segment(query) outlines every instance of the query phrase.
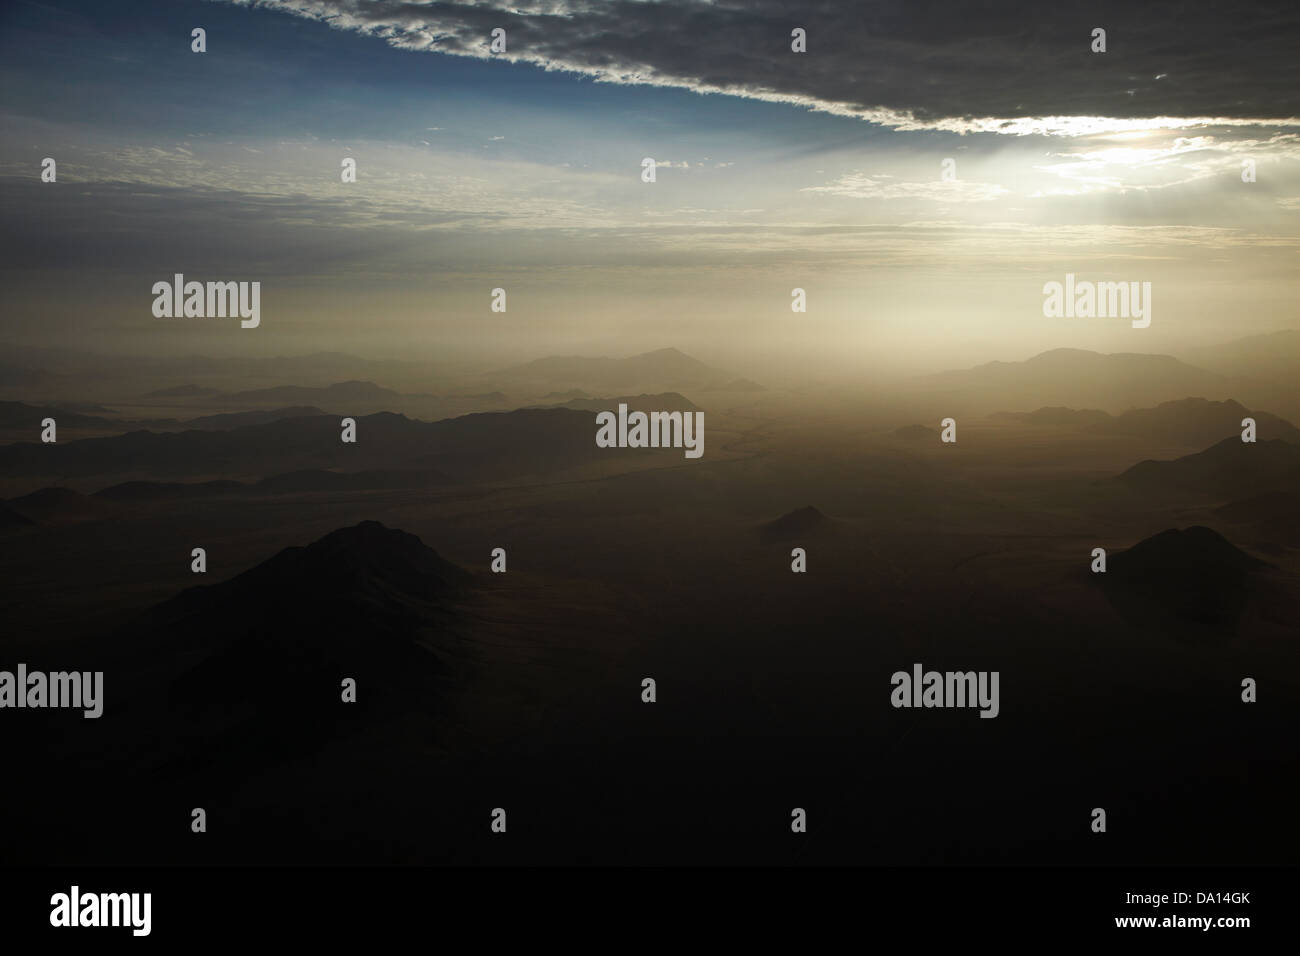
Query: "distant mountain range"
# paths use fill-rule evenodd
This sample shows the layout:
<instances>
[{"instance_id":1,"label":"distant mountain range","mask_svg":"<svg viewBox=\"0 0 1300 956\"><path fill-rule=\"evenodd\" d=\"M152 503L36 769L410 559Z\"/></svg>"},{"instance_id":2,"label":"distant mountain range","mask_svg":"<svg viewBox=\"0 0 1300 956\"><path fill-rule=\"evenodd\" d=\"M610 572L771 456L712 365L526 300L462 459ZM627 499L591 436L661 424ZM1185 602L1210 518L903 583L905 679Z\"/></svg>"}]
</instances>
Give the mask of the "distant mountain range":
<instances>
[{"instance_id":1,"label":"distant mountain range","mask_svg":"<svg viewBox=\"0 0 1300 956\"><path fill-rule=\"evenodd\" d=\"M1268 379L1294 386L1300 366L1300 330L1286 330L1277 332L1250 336L1213 346L1180 350L1179 354L1192 364L1223 375Z\"/></svg>"},{"instance_id":2,"label":"distant mountain range","mask_svg":"<svg viewBox=\"0 0 1300 956\"><path fill-rule=\"evenodd\" d=\"M53 418L59 428L94 430L121 430L122 425L120 421L77 411L71 408L28 404L14 401L0 401L0 430L27 434L34 438L39 436L42 427L41 422L46 418ZM158 419L151 422L156 428L175 424L175 420L168 419Z\"/></svg>"},{"instance_id":3,"label":"distant mountain range","mask_svg":"<svg viewBox=\"0 0 1300 956\"><path fill-rule=\"evenodd\" d=\"M222 394L218 389L189 384L159 389L146 393L144 398L173 398L182 399L212 396Z\"/></svg>"},{"instance_id":4,"label":"distant mountain range","mask_svg":"<svg viewBox=\"0 0 1300 956\"><path fill-rule=\"evenodd\" d=\"M1256 420L1258 438L1277 438L1300 444L1300 430L1289 422L1267 412L1252 411L1233 400L1215 402L1200 398L1186 398L1159 404L1153 408L1131 409L1117 416L1095 409L1073 409L1062 407L1044 407L1028 413L1001 412L992 417L1019 421L1031 424L1071 426L1093 433L1136 436L1195 445L1218 441L1230 435L1241 435L1243 418L1250 417Z\"/></svg>"},{"instance_id":5,"label":"distant mountain range","mask_svg":"<svg viewBox=\"0 0 1300 956\"><path fill-rule=\"evenodd\" d=\"M561 404L540 407L555 407L597 412L607 410L617 411L619 404L627 404L629 411L700 411L704 410L676 391L657 394L644 394L633 396L619 396L611 398L575 398Z\"/></svg>"},{"instance_id":6,"label":"distant mountain range","mask_svg":"<svg viewBox=\"0 0 1300 956\"><path fill-rule=\"evenodd\" d=\"M352 380L333 384L323 388L296 386L281 386L237 392L224 396L225 400L239 404L274 404L284 402L328 405L334 410L360 405L380 405L400 402L405 397L400 393L380 386L372 382Z\"/></svg>"},{"instance_id":7,"label":"distant mountain range","mask_svg":"<svg viewBox=\"0 0 1300 956\"><path fill-rule=\"evenodd\" d=\"M171 500L191 500L234 495L265 495L386 490L433 487L450 483L447 475L434 471L375 471L343 472L309 469L270 476L255 482L220 480L190 482L130 481L116 484L87 495L62 487L47 487L23 496L0 502L0 530L37 525L58 525L100 520L120 512L115 506Z\"/></svg>"},{"instance_id":8,"label":"distant mountain range","mask_svg":"<svg viewBox=\"0 0 1300 956\"><path fill-rule=\"evenodd\" d=\"M396 470L445 473L450 479L501 478L549 472L635 453L654 455L661 450L597 448L594 418L589 412L564 407L479 413L429 423L386 412L356 417L357 443L342 443L339 420L332 416L313 415L221 430L166 432L134 431L126 434L46 445L36 442L21 442L0 447L0 473L6 476L55 475L67 478L145 475L155 479L220 475L238 478L311 470L348 472Z\"/></svg>"},{"instance_id":9,"label":"distant mountain range","mask_svg":"<svg viewBox=\"0 0 1300 956\"><path fill-rule=\"evenodd\" d=\"M575 387L597 388L646 386L677 387L718 385L732 381L733 377L722 371L711 367L672 347L619 359L600 357L558 356L543 358L501 370L497 375L522 382L552 383Z\"/></svg>"},{"instance_id":10,"label":"distant mountain range","mask_svg":"<svg viewBox=\"0 0 1300 956\"><path fill-rule=\"evenodd\" d=\"M1134 407L1144 407L1193 395L1204 395L1227 400L1233 390L1233 380L1183 363L1169 355L1130 353L1105 354L1076 349L1058 349L1040 354L1022 362L993 362L970 369L949 371L912 380L912 388L939 399L947 398L957 408L987 412L1014 407L1060 406L1101 409L1117 412Z\"/></svg>"}]
</instances>

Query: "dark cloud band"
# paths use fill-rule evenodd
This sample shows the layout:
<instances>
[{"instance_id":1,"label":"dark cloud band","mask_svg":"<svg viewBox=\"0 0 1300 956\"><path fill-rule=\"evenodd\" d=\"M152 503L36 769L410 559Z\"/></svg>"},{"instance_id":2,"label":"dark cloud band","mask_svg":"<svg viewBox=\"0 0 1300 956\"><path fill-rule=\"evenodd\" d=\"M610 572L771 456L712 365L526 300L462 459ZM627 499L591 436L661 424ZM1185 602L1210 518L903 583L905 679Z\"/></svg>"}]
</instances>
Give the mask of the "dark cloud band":
<instances>
[{"instance_id":1,"label":"dark cloud band","mask_svg":"<svg viewBox=\"0 0 1300 956\"><path fill-rule=\"evenodd\" d=\"M642 0L492 0L473 4L346 0L233 0L266 9L278 9L386 39L397 47L487 58L492 29L506 29L506 57L614 82L655 84L792 102L901 127L1008 132L1042 131L1030 118L1096 116L1127 119L1162 117L1293 123L1300 112L1300 7L1289 0L1242 5L1163 3L970 3L963 0L890 0L852 5L831 2ZM791 52L791 31L798 26L807 32L807 53ZM1106 29L1106 53L1092 52L1092 30Z\"/></svg>"}]
</instances>

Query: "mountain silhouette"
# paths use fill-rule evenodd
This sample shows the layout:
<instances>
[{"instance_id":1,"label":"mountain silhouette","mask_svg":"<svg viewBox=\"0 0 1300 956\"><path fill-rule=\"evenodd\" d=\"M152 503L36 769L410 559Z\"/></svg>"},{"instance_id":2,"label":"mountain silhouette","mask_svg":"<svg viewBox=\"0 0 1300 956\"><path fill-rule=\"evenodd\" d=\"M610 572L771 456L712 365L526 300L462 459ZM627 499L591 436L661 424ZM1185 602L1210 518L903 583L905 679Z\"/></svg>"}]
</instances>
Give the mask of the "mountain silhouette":
<instances>
[{"instance_id":1,"label":"mountain silhouette","mask_svg":"<svg viewBox=\"0 0 1300 956\"><path fill-rule=\"evenodd\" d=\"M834 532L838 525L814 507L807 506L785 514L774 520L760 526L758 530L760 540L765 543L787 542L802 540L809 540Z\"/></svg>"},{"instance_id":2,"label":"mountain silhouette","mask_svg":"<svg viewBox=\"0 0 1300 956\"><path fill-rule=\"evenodd\" d=\"M640 411L648 413L655 411L703 411L700 407L676 391L657 394L644 394L633 396L621 396L610 398L576 398L555 406L547 406L596 412L609 410L617 412L619 404L626 404L629 411Z\"/></svg>"},{"instance_id":3,"label":"mountain silhouette","mask_svg":"<svg viewBox=\"0 0 1300 956\"><path fill-rule=\"evenodd\" d=\"M55 420L59 428L110 430L121 430L121 423L101 416L79 413L63 407L36 406L14 401L0 401L0 430L27 431L34 437L39 437L42 427L41 422L47 417Z\"/></svg>"},{"instance_id":4,"label":"mountain silhouette","mask_svg":"<svg viewBox=\"0 0 1300 956\"><path fill-rule=\"evenodd\" d=\"M138 502L182 498L198 498L246 491L250 486L240 482L227 480L186 483L174 482L132 481L114 485L95 492L92 497L118 502Z\"/></svg>"},{"instance_id":5,"label":"mountain silhouette","mask_svg":"<svg viewBox=\"0 0 1300 956\"><path fill-rule=\"evenodd\" d=\"M1166 461L1147 460L1134 465L1118 476L1120 481L1135 487L1155 491L1181 490L1214 496L1224 500L1243 498L1269 491L1293 489L1300 483L1300 446L1276 439L1245 443L1235 436L1225 439L1201 452Z\"/></svg>"},{"instance_id":6,"label":"mountain silhouette","mask_svg":"<svg viewBox=\"0 0 1300 956\"><path fill-rule=\"evenodd\" d=\"M281 420L328 414L315 406L292 406L280 408L208 415L186 420L183 424L186 428L199 429L229 429L251 425L264 424Z\"/></svg>"},{"instance_id":7,"label":"mountain silhouette","mask_svg":"<svg viewBox=\"0 0 1300 956\"><path fill-rule=\"evenodd\" d=\"M149 398L191 398L215 396L221 394L218 389L191 384L176 386L158 389L147 393L142 397Z\"/></svg>"},{"instance_id":8,"label":"mountain silhouette","mask_svg":"<svg viewBox=\"0 0 1300 956\"><path fill-rule=\"evenodd\" d=\"M1300 365L1300 330L1284 330L1276 332L1254 335L1206 347L1185 349L1180 352L1191 364L1228 375L1237 375L1255 380L1266 378L1285 383L1294 383L1296 370Z\"/></svg>"},{"instance_id":9,"label":"mountain silhouette","mask_svg":"<svg viewBox=\"0 0 1300 956\"><path fill-rule=\"evenodd\" d=\"M1268 541L1293 547L1300 547L1300 492L1280 490L1268 492L1245 499L1234 501L1215 509L1214 514L1226 521L1248 527Z\"/></svg>"},{"instance_id":10,"label":"mountain silhouette","mask_svg":"<svg viewBox=\"0 0 1300 956\"><path fill-rule=\"evenodd\" d=\"M1000 412L990 416L994 418L1018 421L1035 425L1054 425L1075 426L1090 425L1110 421L1111 417L1108 413L1095 409L1075 409L1062 406L1045 406L1030 412Z\"/></svg>"},{"instance_id":11,"label":"mountain silhouette","mask_svg":"<svg viewBox=\"0 0 1300 956\"><path fill-rule=\"evenodd\" d=\"M1135 353L1102 354L1085 350L1063 348L1042 353L1022 362L992 362L969 369L948 371L915 379L913 385L931 394L940 393L970 409L991 411L1004 408L1054 406L1116 410L1147 406L1191 395L1219 394L1229 391L1231 381L1211 372L1185 364L1168 355Z\"/></svg>"},{"instance_id":12,"label":"mountain silhouette","mask_svg":"<svg viewBox=\"0 0 1300 956\"><path fill-rule=\"evenodd\" d=\"M449 483L449 479L441 473L432 471L387 471L337 472L318 469L307 469L270 476L254 483L223 480L188 482L129 481L108 487L94 493L93 497L122 502L139 502L183 498L199 498L235 494L281 494L326 491L349 491L415 488Z\"/></svg>"},{"instance_id":13,"label":"mountain silhouette","mask_svg":"<svg viewBox=\"0 0 1300 956\"><path fill-rule=\"evenodd\" d=\"M672 347L619 359L603 357L557 356L543 358L505 369L501 373L524 381L555 382L571 388L577 385L591 386L704 385L728 379L725 374Z\"/></svg>"},{"instance_id":14,"label":"mountain silhouette","mask_svg":"<svg viewBox=\"0 0 1300 956\"><path fill-rule=\"evenodd\" d=\"M475 477L500 478L559 470L632 453L638 450L597 448L594 415L576 409L546 408L478 413L429 423L386 412L356 417L357 443L341 443L340 419L328 415L289 419L222 430L188 430L180 432L132 431L122 435L56 443L22 442L0 447L0 473L7 475L59 475L68 477L147 476L157 479L221 475L234 479L314 469L347 472L363 463L373 470L441 471L454 478Z\"/></svg>"},{"instance_id":15,"label":"mountain silhouette","mask_svg":"<svg viewBox=\"0 0 1300 956\"><path fill-rule=\"evenodd\" d=\"M765 386L746 378L738 378L725 383L710 385L704 390L709 391L759 392L767 391Z\"/></svg>"},{"instance_id":16,"label":"mountain silhouette","mask_svg":"<svg viewBox=\"0 0 1300 956\"><path fill-rule=\"evenodd\" d=\"M64 487L48 487L5 502L8 508L37 524L46 525L72 524L104 518L113 513L113 509L106 503Z\"/></svg>"},{"instance_id":17,"label":"mountain silhouette","mask_svg":"<svg viewBox=\"0 0 1300 956\"><path fill-rule=\"evenodd\" d=\"M253 404L291 402L298 405L327 405L336 410L353 405L390 405L401 400L403 396L397 392L380 386L372 382L355 380L332 384L326 387L282 386L237 392L225 397L231 402Z\"/></svg>"},{"instance_id":18,"label":"mountain silhouette","mask_svg":"<svg viewBox=\"0 0 1300 956\"><path fill-rule=\"evenodd\" d=\"M1098 434L1127 435L1197 445L1218 441L1241 432L1243 419L1248 416L1256 420L1260 438L1278 438L1300 444L1300 430L1286 420L1266 412L1251 411L1234 400L1212 401L1202 398L1185 398L1166 402L1150 408L1132 408L1116 416L1097 409L1075 409L1057 406L1043 407L1031 412L1000 412L990 417L1018 421L1030 424L1073 426Z\"/></svg>"},{"instance_id":19,"label":"mountain silhouette","mask_svg":"<svg viewBox=\"0 0 1300 956\"><path fill-rule=\"evenodd\" d=\"M0 501L0 529L10 529L26 527L36 524L31 519L10 507L7 503Z\"/></svg>"},{"instance_id":20,"label":"mountain silhouette","mask_svg":"<svg viewBox=\"0 0 1300 956\"><path fill-rule=\"evenodd\" d=\"M1153 408L1131 409L1118 416L1095 423L1088 430L1100 433L1130 435L1166 440L1176 440L1195 445L1219 441L1228 437L1240 437L1242 420L1249 416L1256 420L1259 439L1280 439L1294 443L1300 442L1300 430L1289 422L1269 413L1252 411L1233 400L1214 402L1201 398L1188 398L1163 403Z\"/></svg>"},{"instance_id":21,"label":"mountain silhouette","mask_svg":"<svg viewBox=\"0 0 1300 956\"><path fill-rule=\"evenodd\" d=\"M1141 541L1129 550L1110 555L1106 573L1097 575L1111 603L1132 623L1188 644L1221 643L1232 638L1248 603L1256 575L1270 566L1235 547L1217 531L1196 525L1183 530L1171 529Z\"/></svg>"},{"instance_id":22,"label":"mountain silhouette","mask_svg":"<svg viewBox=\"0 0 1300 956\"><path fill-rule=\"evenodd\" d=\"M124 705L137 718L155 726L163 753L154 756L174 774L219 764L223 754L238 752L243 763L277 762L380 720L438 712L456 672L446 651L463 638L459 603L469 594L473 578L410 534L368 521L333 532L305 547L288 547L263 563L221 584L191 588L138 617L117 639L136 659L134 671L149 675L153 688ZM356 703L342 702L343 679L356 681Z\"/></svg>"}]
</instances>

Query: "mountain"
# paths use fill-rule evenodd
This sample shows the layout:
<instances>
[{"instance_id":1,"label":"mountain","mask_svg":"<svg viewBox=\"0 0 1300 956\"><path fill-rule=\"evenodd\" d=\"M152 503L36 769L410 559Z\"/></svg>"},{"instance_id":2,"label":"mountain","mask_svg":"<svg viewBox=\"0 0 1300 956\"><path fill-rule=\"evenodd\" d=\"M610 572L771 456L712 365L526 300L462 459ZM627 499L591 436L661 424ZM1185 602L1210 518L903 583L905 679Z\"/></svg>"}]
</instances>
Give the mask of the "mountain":
<instances>
[{"instance_id":1,"label":"mountain","mask_svg":"<svg viewBox=\"0 0 1300 956\"><path fill-rule=\"evenodd\" d=\"M258 492L277 493L301 493L323 491L349 491L414 488L440 485L449 483L448 477L440 472L428 471L382 471L336 472L317 469L310 469L263 478L252 487Z\"/></svg>"},{"instance_id":2,"label":"mountain","mask_svg":"<svg viewBox=\"0 0 1300 956\"><path fill-rule=\"evenodd\" d=\"M292 407L210 415L187 420L183 423L185 427L197 429L228 429L251 425L262 424L287 419L325 415L324 411L313 406L292 406Z\"/></svg>"},{"instance_id":3,"label":"mountain","mask_svg":"<svg viewBox=\"0 0 1300 956\"><path fill-rule=\"evenodd\" d=\"M1182 350L1181 354L1192 364L1224 375L1270 379L1283 383L1294 385L1297 371L1300 366L1300 330L1286 330L1267 334L1254 335L1209 347Z\"/></svg>"},{"instance_id":4,"label":"mountain","mask_svg":"<svg viewBox=\"0 0 1300 956\"><path fill-rule=\"evenodd\" d=\"M1020 362L993 362L970 369L949 371L914 379L910 387L970 411L990 412L1011 407L1067 406L1073 408L1097 408L1115 411L1152 405L1190 395L1209 395L1226 399L1232 390L1232 380L1185 364L1168 355L1129 353L1105 354L1076 349L1056 349Z\"/></svg>"},{"instance_id":5,"label":"mountain","mask_svg":"<svg viewBox=\"0 0 1300 956\"><path fill-rule=\"evenodd\" d=\"M1113 605L1132 623L1187 643L1219 643L1231 638L1247 605L1258 573L1270 566L1244 553L1211 528L1196 526L1184 530L1170 529L1144 540L1128 550L1110 555L1106 573L1096 575Z\"/></svg>"},{"instance_id":6,"label":"mountain","mask_svg":"<svg viewBox=\"0 0 1300 956\"><path fill-rule=\"evenodd\" d=\"M760 540L765 543L794 542L813 539L837 531L837 524L814 507L808 506L785 514L759 527L758 532Z\"/></svg>"},{"instance_id":7,"label":"mountain","mask_svg":"<svg viewBox=\"0 0 1300 956\"><path fill-rule=\"evenodd\" d=\"M57 426L61 428L120 430L120 422L98 416L79 413L67 408L48 406L36 406L14 401L0 401L0 429L18 431L28 429L35 438L40 436L42 420L47 417L55 419Z\"/></svg>"},{"instance_id":8,"label":"mountain","mask_svg":"<svg viewBox=\"0 0 1300 956\"><path fill-rule=\"evenodd\" d=\"M237 392L227 397L230 402L244 404L267 404L291 402L297 405L326 405L335 410L345 409L350 405L384 405L401 401L403 396L397 392L368 381L346 381L319 388L296 386L281 386Z\"/></svg>"},{"instance_id":9,"label":"mountain","mask_svg":"<svg viewBox=\"0 0 1300 956\"><path fill-rule=\"evenodd\" d=\"M58 487L48 487L5 502L6 507L36 524L47 525L71 524L100 519L113 514L112 508L104 502L69 489Z\"/></svg>"},{"instance_id":10,"label":"mountain","mask_svg":"<svg viewBox=\"0 0 1300 956\"><path fill-rule=\"evenodd\" d=\"M31 526L36 523L31 519L10 507L7 503L0 501L0 528L5 530Z\"/></svg>"},{"instance_id":11,"label":"mountain","mask_svg":"<svg viewBox=\"0 0 1300 956\"><path fill-rule=\"evenodd\" d=\"M240 482L227 480L214 480L192 483L137 481L125 482L99 490L92 496L110 501L127 503L182 498L198 498L226 494L238 493L248 490L250 486Z\"/></svg>"},{"instance_id":12,"label":"mountain","mask_svg":"<svg viewBox=\"0 0 1300 956\"><path fill-rule=\"evenodd\" d=\"M548 357L505 369L500 373L521 381L551 382L572 387L579 385L601 388L612 386L679 386L704 385L726 380L729 376L673 348L668 348L620 359L567 356Z\"/></svg>"},{"instance_id":13,"label":"mountain","mask_svg":"<svg viewBox=\"0 0 1300 956\"><path fill-rule=\"evenodd\" d=\"M199 498L235 494L285 494L327 491L352 491L427 487L450 483L446 475L431 471L380 471L336 472L319 469L308 469L270 476L254 483L225 480L184 483L180 482L132 481L111 486L94 493L94 497L111 501L136 503L181 498Z\"/></svg>"},{"instance_id":14,"label":"mountain","mask_svg":"<svg viewBox=\"0 0 1300 956\"><path fill-rule=\"evenodd\" d=\"M291 547L234 578L212 586L190 588L133 620L118 637L123 654L140 658L136 668L155 689L119 704L119 710L156 728L156 740L148 745L167 774L216 771L224 759L238 759L242 768L277 764L391 716L438 713L457 670L451 660L464 633L459 606L472 587L471 575L442 558L414 535L368 521L333 532L305 547ZM343 679L355 680L356 703L342 702Z\"/></svg>"},{"instance_id":15,"label":"mountain","mask_svg":"<svg viewBox=\"0 0 1300 956\"><path fill-rule=\"evenodd\" d=\"M1040 407L1033 412L999 412L989 417L997 419L1011 420L1035 425L1056 426L1069 426L1074 427L1099 424L1111 421L1111 416L1106 412L1095 409L1076 409L1060 406Z\"/></svg>"},{"instance_id":16,"label":"mountain","mask_svg":"<svg viewBox=\"0 0 1300 956\"><path fill-rule=\"evenodd\" d=\"M1293 443L1300 443L1300 430L1286 420L1262 411L1252 411L1233 400L1214 402L1200 397L1162 403L1154 408L1132 409L1116 417L1094 423L1088 430L1101 433L1130 435L1162 440L1176 440L1195 445L1218 441L1231 436L1240 436L1243 419L1248 416L1256 419L1258 439L1280 439Z\"/></svg>"},{"instance_id":17,"label":"mountain","mask_svg":"<svg viewBox=\"0 0 1300 956\"><path fill-rule=\"evenodd\" d=\"M620 396L612 398L589 398L573 399L558 405L541 407L565 408L596 412L608 410L617 412L619 404L626 404L629 411L674 411L691 412L704 410L676 391L657 394L644 394L633 396Z\"/></svg>"},{"instance_id":18,"label":"mountain","mask_svg":"<svg viewBox=\"0 0 1300 956\"><path fill-rule=\"evenodd\" d=\"M221 394L216 388L204 387L192 384L183 385L159 389L147 393L142 397L149 398L191 398L215 396Z\"/></svg>"},{"instance_id":19,"label":"mountain","mask_svg":"<svg viewBox=\"0 0 1300 956\"><path fill-rule=\"evenodd\" d=\"M749 379L743 378L738 378L726 383L713 385L706 387L706 391L763 392L767 390L764 386Z\"/></svg>"},{"instance_id":20,"label":"mountain","mask_svg":"<svg viewBox=\"0 0 1300 956\"><path fill-rule=\"evenodd\" d=\"M357 443L342 443L339 419L331 416L313 416L220 430L188 430L180 432L133 431L122 435L48 444L22 442L0 447L0 476L57 475L68 477L116 476L165 480L191 476L262 477L303 470L354 471L360 463L375 471L404 470L442 473L452 479L479 478L491 479L549 472L633 454L654 456L659 450L597 448L593 413L573 409L550 408L478 413L429 423L386 412L356 417Z\"/></svg>"},{"instance_id":21,"label":"mountain","mask_svg":"<svg viewBox=\"0 0 1300 956\"><path fill-rule=\"evenodd\" d=\"M1280 519L1292 521L1300 519L1300 492L1292 490L1279 490L1228 503L1215 509L1215 513L1230 521L1244 523L1257 523L1261 524Z\"/></svg>"},{"instance_id":22,"label":"mountain","mask_svg":"<svg viewBox=\"0 0 1300 956\"><path fill-rule=\"evenodd\" d=\"M1032 424L1075 427L1094 433L1132 436L1197 445L1215 442L1232 435L1240 435L1243 419L1248 416L1256 420L1259 438L1278 438L1300 444L1300 430L1286 420L1267 412L1250 410L1234 400L1212 401L1197 397L1164 402L1154 407L1129 409L1116 417L1097 409L1074 409L1066 407L1043 407L1031 412L999 412L989 417Z\"/></svg>"},{"instance_id":23,"label":"mountain","mask_svg":"<svg viewBox=\"0 0 1300 956\"><path fill-rule=\"evenodd\" d=\"M44 370L6 363L0 363L0 387L9 388L25 388L46 386L58 377Z\"/></svg>"},{"instance_id":24,"label":"mountain","mask_svg":"<svg viewBox=\"0 0 1300 956\"><path fill-rule=\"evenodd\" d=\"M1133 466L1117 477L1128 485L1158 493L1176 490L1195 492L1227 500L1243 498L1269 491L1295 489L1300 483L1300 446L1276 439L1245 443L1237 436L1226 438L1202 452L1166 461L1146 460Z\"/></svg>"},{"instance_id":25,"label":"mountain","mask_svg":"<svg viewBox=\"0 0 1300 956\"><path fill-rule=\"evenodd\" d=\"M1227 522L1249 528L1264 540L1292 547L1300 547L1300 492L1289 490L1278 490L1231 502L1214 510L1216 516Z\"/></svg>"}]
</instances>

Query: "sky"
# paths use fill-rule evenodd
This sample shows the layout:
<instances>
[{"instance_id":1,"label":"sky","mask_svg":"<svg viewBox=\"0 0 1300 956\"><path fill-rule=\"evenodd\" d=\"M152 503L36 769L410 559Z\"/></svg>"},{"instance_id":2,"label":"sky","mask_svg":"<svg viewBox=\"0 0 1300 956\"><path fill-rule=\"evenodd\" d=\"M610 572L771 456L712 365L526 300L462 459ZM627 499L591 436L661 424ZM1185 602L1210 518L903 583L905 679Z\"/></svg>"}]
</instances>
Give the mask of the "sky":
<instances>
[{"instance_id":1,"label":"sky","mask_svg":"<svg viewBox=\"0 0 1300 956\"><path fill-rule=\"evenodd\" d=\"M670 346L701 356L792 355L839 366L953 367L1067 346L1105 351L1171 351L1294 326L1300 210L1300 8L1283 2L1196 12L1177 4L877 3L863 4L614 0L447 3L298 0L283 3L14 1L0 8L0 175L5 315L0 341L146 354L273 355L335 349L376 357L620 355ZM179 271L189 279L261 281L262 321L256 330L222 319L156 319L150 287ZM1152 324L1043 316L1044 285L1070 273L1083 280L1151 282ZM40 181L44 157L57 160L57 182ZM791 312L791 289L806 290L807 312ZM491 312L492 289L506 289L507 312ZM342 159L356 159L356 183L341 182ZM206 30L206 53L191 51L193 28ZM505 52L488 48L495 28L505 30ZM806 31L806 53L791 50L794 29ZM643 159L656 160L655 182L642 181ZM1106 52L1092 51L1096 27L1106 30ZM1255 182L1242 182L1243 161L1255 164Z\"/></svg>"}]
</instances>

